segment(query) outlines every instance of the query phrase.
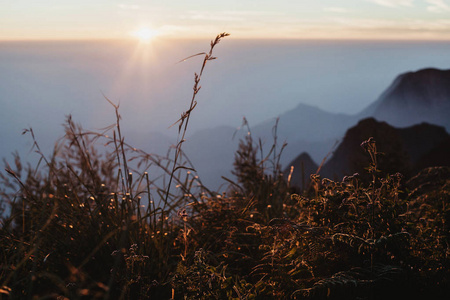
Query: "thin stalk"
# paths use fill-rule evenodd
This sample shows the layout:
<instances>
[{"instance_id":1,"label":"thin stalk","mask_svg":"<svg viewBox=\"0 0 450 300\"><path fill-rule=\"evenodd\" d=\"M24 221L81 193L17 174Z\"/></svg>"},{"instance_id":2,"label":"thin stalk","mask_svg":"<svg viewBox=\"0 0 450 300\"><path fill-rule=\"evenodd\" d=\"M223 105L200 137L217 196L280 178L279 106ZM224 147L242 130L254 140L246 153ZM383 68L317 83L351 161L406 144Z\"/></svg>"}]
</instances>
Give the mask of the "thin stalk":
<instances>
[{"instance_id":1,"label":"thin stalk","mask_svg":"<svg viewBox=\"0 0 450 300\"><path fill-rule=\"evenodd\" d=\"M206 64L208 61L216 59L213 55L213 50L215 46L219 43L221 39L230 35L227 33L222 33L217 35L214 41L211 41L211 45L209 53L199 53L195 55L189 57L183 60L184 61L192 57L200 55L204 55L202 66L199 74L195 73L195 78L192 97L188 111L182 114L181 118L176 122L172 126L179 123L179 136L177 146L175 151L175 155L171 174L165 196L164 205L164 209L167 203L173 178L175 172L178 168L177 165L178 159L181 154L181 148L182 144L185 140L185 136L187 131L187 127L190 119L191 113L197 104L196 100L195 100L198 93L201 88L200 83ZM180 139L180 134L182 131L181 137Z\"/></svg>"}]
</instances>

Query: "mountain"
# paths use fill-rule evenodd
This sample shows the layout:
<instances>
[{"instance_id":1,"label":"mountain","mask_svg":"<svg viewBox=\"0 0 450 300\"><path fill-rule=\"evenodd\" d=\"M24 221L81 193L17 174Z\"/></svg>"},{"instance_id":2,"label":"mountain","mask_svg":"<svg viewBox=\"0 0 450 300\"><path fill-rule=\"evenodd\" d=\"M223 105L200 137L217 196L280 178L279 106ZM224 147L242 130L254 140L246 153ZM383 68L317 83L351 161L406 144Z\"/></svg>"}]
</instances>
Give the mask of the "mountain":
<instances>
[{"instance_id":1,"label":"mountain","mask_svg":"<svg viewBox=\"0 0 450 300\"><path fill-rule=\"evenodd\" d=\"M318 170L318 166L306 152L304 152L298 156L298 157L288 164L288 168L285 169L283 173L286 178L290 178L290 182L292 186L299 186L302 190L305 189L310 180L310 174L314 174Z\"/></svg>"},{"instance_id":2,"label":"mountain","mask_svg":"<svg viewBox=\"0 0 450 300\"><path fill-rule=\"evenodd\" d=\"M278 126L277 130L279 139L284 139L288 138L292 141L298 140L317 141L321 141L334 138L344 133L348 127L352 125L358 120L356 116L338 113L331 113L312 106L301 103L293 109L279 116ZM275 123L272 119L257 125L252 131L256 136L268 136L272 134L272 129Z\"/></svg>"},{"instance_id":3,"label":"mountain","mask_svg":"<svg viewBox=\"0 0 450 300\"><path fill-rule=\"evenodd\" d=\"M357 121L356 117L351 115L329 113L318 108L303 104L299 104L296 108L280 115L277 122L275 118L253 126L249 124L251 134L256 144L261 140L263 155L268 155L274 142L275 126L276 125L277 146L279 151L286 140L287 145L282 154L280 163L284 166L297 157L299 151L311 153L312 161L321 161L333 147L337 140L343 136L347 128ZM238 131L234 128L223 126L196 131L186 139L183 148L195 167L203 181L206 185L217 187L223 182L221 176L232 178L231 171L233 167L234 153L238 148L239 140L247 134L247 127Z\"/></svg>"},{"instance_id":4,"label":"mountain","mask_svg":"<svg viewBox=\"0 0 450 300\"><path fill-rule=\"evenodd\" d=\"M281 162L284 166L296 158L300 152L307 152L315 162L320 162L332 148L334 144L344 136L346 130L358 121L358 116L336 113L331 113L309 105L303 104L299 104L293 109L277 117L278 123L275 118L262 123L258 124L252 128L251 132L254 137L260 138L265 146L263 148L266 154L273 144L273 137L276 127L277 143L279 147L286 141L287 145L283 151Z\"/></svg>"},{"instance_id":5,"label":"mountain","mask_svg":"<svg viewBox=\"0 0 450 300\"><path fill-rule=\"evenodd\" d=\"M393 82L381 95L377 100L360 114L360 118L371 116L379 120L387 122L395 126L400 126L404 127L423 122L444 126L448 130L450 130L450 70L441 70L432 68L428 68L413 72L409 72L399 75Z\"/></svg>"},{"instance_id":6,"label":"mountain","mask_svg":"<svg viewBox=\"0 0 450 300\"><path fill-rule=\"evenodd\" d=\"M183 145L183 150L199 174L200 178L205 185L213 189L218 189L220 185L224 182L221 178L221 176L232 178L231 171L233 167L234 154L238 147L239 138L242 136L242 132L236 132L236 129L228 126L221 126L202 130L196 132L187 138Z\"/></svg>"},{"instance_id":7,"label":"mountain","mask_svg":"<svg viewBox=\"0 0 450 300\"><path fill-rule=\"evenodd\" d=\"M436 147L427 152L421 157L416 161L417 169L423 169L429 166L450 166L450 155L449 157L450 149L450 138L447 138L441 143Z\"/></svg>"},{"instance_id":8,"label":"mountain","mask_svg":"<svg viewBox=\"0 0 450 300\"><path fill-rule=\"evenodd\" d=\"M344 175L350 175L354 173L365 174L364 168L368 167L370 163L369 155L363 149L360 144L371 137L375 138L377 150L380 154L377 161L378 167L383 173L388 174L399 172L406 176L410 176L421 169L428 167L450 165L448 156L450 136L443 127L424 123L406 128L397 128L392 126L385 122L380 122L372 118L368 118L361 121L355 126L351 128L347 131L343 140L331 157L325 164L321 170L320 174L324 177L341 180Z\"/></svg>"},{"instance_id":9,"label":"mountain","mask_svg":"<svg viewBox=\"0 0 450 300\"><path fill-rule=\"evenodd\" d=\"M431 150L430 145L436 146L435 141L443 142L442 137L446 135L445 128L450 132L450 70L440 70L431 68L402 74L396 78L374 103L359 114L353 115L331 113L309 105L301 104L283 114L259 124L250 124L250 130L255 142L261 141L263 154L267 155L274 142L274 136L276 131L278 150L287 141L280 162L287 170L300 153L307 152L313 162L320 163L338 141L342 141L340 148L336 151L321 173L329 177L345 175L350 170L359 169L368 165L368 161L360 160L367 156L359 150L359 144L370 136L376 136L381 152L388 151L391 163L385 157L386 165L384 170L389 171L399 167L396 171L409 172L418 166L420 160L424 166L430 164L436 155L445 156L437 150L435 156L424 157L425 153ZM237 130L232 127L217 127L195 132L189 137L183 147L203 180L208 185L219 186L222 182L221 176L231 177L234 156L240 138L247 134L247 130L242 130L232 139ZM358 123L358 121L371 117L384 122L368 121ZM363 166L348 166L352 158ZM421 123L402 131L391 126L406 127ZM345 132L352 126L356 127L353 131ZM431 124L443 126L439 128ZM443 161L442 157L436 161ZM402 157L408 155L407 159ZM420 124L425 122L430 124Z\"/></svg>"}]
</instances>

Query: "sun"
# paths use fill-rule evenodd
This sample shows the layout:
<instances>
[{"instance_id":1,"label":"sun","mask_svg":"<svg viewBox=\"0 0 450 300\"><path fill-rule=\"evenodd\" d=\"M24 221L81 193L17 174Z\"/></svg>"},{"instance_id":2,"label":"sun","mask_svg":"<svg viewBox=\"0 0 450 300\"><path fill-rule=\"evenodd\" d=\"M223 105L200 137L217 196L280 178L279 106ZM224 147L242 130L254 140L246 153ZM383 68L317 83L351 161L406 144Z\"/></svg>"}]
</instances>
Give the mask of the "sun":
<instances>
[{"instance_id":1,"label":"sun","mask_svg":"<svg viewBox=\"0 0 450 300\"><path fill-rule=\"evenodd\" d=\"M138 39L142 42L144 43L148 43L151 41L160 34L158 31L149 27L143 27L131 33L132 36Z\"/></svg>"}]
</instances>

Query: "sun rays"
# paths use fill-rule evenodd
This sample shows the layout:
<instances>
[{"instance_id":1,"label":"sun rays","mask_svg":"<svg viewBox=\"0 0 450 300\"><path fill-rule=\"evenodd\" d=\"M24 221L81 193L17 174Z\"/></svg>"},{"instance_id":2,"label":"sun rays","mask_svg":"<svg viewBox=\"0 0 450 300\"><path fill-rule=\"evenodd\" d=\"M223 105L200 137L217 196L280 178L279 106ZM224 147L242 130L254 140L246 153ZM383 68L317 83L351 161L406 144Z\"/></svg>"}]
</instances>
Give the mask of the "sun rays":
<instances>
[{"instance_id":1,"label":"sun rays","mask_svg":"<svg viewBox=\"0 0 450 300\"><path fill-rule=\"evenodd\" d=\"M147 27L142 27L132 32L131 31L131 36L138 39L141 43L148 44L150 43L161 34L159 31L153 28L146 26Z\"/></svg>"}]
</instances>

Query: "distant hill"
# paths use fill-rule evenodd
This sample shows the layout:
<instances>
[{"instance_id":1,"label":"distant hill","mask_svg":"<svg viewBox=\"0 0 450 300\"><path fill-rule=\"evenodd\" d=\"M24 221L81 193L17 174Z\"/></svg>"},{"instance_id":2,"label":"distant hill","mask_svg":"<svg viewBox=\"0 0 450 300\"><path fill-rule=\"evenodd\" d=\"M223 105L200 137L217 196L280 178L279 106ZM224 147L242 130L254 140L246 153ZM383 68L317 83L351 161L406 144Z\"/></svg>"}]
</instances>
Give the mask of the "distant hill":
<instances>
[{"instance_id":1,"label":"distant hill","mask_svg":"<svg viewBox=\"0 0 450 300\"><path fill-rule=\"evenodd\" d=\"M320 173L324 177L335 179L341 179L345 175L350 175L356 172L362 174L366 173L363 169L368 166L370 161L368 156L359 144L371 137L375 139L377 147L377 152L381 153L378 157L378 168L384 173L391 173L399 172L406 176L410 176L422 169L426 167L441 166L449 165L448 152L450 149L450 136L443 127L424 123L406 128L395 128L385 122L379 122L372 118L368 118L361 121L355 126L348 130L342 142L338 147L329 161L325 163ZM438 155L431 155L434 153L441 153Z\"/></svg>"},{"instance_id":2,"label":"distant hill","mask_svg":"<svg viewBox=\"0 0 450 300\"><path fill-rule=\"evenodd\" d=\"M318 169L318 165L313 161L309 154L304 152L298 156L295 160L288 164L288 167L283 171L285 178L288 178L291 174L290 182L292 186L299 186L302 190L306 188L310 180L310 175L315 173ZM293 167L292 174L291 173L291 167Z\"/></svg>"},{"instance_id":3,"label":"distant hill","mask_svg":"<svg viewBox=\"0 0 450 300\"><path fill-rule=\"evenodd\" d=\"M395 126L408 126L424 122L443 126L450 131L450 70L441 70L432 68L428 68L413 72L409 72L399 75L393 82L381 95L377 100L360 114L361 118L371 116L379 120L386 121Z\"/></svg>"},{"instance_id":4,"label":"distant hill","mask_svg":"<svg viewBox=\"0 0 450 300\"><path fill-rule=\"evenodd\" d=\"M231 172L233 167L234 154L238 147L239 138L242 137L242 132L237 132L235 128L224 126L220 126L214 128L202 130L196 132L187 138L185 143L183 143L183 150L191 161L198 172L203 183L207 186L214 189L218 189L220 185L224 182L220 177L224 176L228 178L232 178Z\"/></svg>"},{"instance_id":5,"label":"distant hill","mask_svg":"<svg viewBox=\"0 0 450 300\"><path fill-rule=\"evenodd\" d=\"M321 161L332 148L338 138L343 136L347 128L354 124L357 120L355 116L330 113L308 105L300 104L295 108L279 116L279 120L276 132L278 151L284 142L288 143L281 157L281 164L285 166L298 156L299 150L310 153L312 161ZM239 140L248 133L245 127L237 132L236 128L222 126L198 131L189 136L183 146L185 151L206 184L212 186L219 186L222 181L221 176L232 178L231 171L233 167L234 153L238 148ZM253 126L249 123L252 136L257 144L261 138L263 155L268 154L273 144L274 127L277 119L274 118Z\"/></svg>"},{"instance_id":6,"label":"distant hill","mask_svg":"<svg viewBox=\"0 0 450 300\"><path fill-rule=\"evenodd\" d=\"M300 103L297 107L280 115L277 127L277 142L279 147L286 141L288 145L283 152L281 163L286 172L300 153L307 152L312 162L319 163L338 141L343 141L323 169L322 174L328 177L347 175L349 170L360 169L367 166L366 156L359 150L359 143L373 135L378 142L382 152L390 153L384 160L386 164L383 169L388 172L392 171L411 172L420 166L433 165L433 161L442 162L446 156L444 137L450 129L450 70L441 70L429 68L399 75L374 103L358 114L354 115L331 113L312 106ZM231 177L232 164L239 140L246 132L241 131L233 138L236 129L232 127L221 127L202 130L191 134L184 145L184 149L206 184L217 186L222 182L221 175ZM259 124L250 124L251 132L256 143L261 138L264 153L267 154L273 142L275 117ZM437 148L437 141L442 142L442 148ZM411 127L400 130L391 126L402 127ZM359 165L350 166L352 159ZM370 117L375 118L358 123L359 121ZM428 151L435 151L427 156ZM345 132L354 125L351 131ZM300 171L296 167L294 172ZM387 122L378 122L374 119Z\"/></svg>"},{"instance_id":7,"label":"distant hill","mask_svg":"<svg viewBox=\"0 0 450 300\"><path fill-rule=\"evenodd\" d=\"M322 141L327 139L334 138L345 133L346 129L358 121L358 116L354 116L340 113L331 113L309 105L303 104L299 104L297 107L279 116L278 131L278 135L281 139L285 138L289 138L290 141L300 140L313 141ZM252 131L256 136L270 136L272 133L272 128L274 125L274 120L269 120L267 121L256 125Z\"/></svg>"}]
</instances>

